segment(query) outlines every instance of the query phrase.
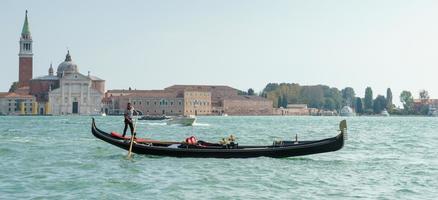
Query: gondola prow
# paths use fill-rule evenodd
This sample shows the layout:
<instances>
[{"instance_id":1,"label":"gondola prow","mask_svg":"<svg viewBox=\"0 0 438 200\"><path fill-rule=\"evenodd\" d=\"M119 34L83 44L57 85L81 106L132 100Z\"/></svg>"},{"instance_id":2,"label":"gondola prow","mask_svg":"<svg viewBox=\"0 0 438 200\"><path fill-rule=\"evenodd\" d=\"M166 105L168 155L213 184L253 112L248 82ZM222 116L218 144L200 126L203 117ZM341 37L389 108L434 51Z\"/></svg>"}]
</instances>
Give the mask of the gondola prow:
<instances>
[{"instance_id":1,"label":"gondola prow","mask_svg":"<svg viewBox=\"0 0 438 200\"><path fill-rule=\"evenodd\" d=\"M343 135L345 141L347 138L347 125L346 120L342 120L339 125L339 129Z\"/></svg>"}]
</instances>

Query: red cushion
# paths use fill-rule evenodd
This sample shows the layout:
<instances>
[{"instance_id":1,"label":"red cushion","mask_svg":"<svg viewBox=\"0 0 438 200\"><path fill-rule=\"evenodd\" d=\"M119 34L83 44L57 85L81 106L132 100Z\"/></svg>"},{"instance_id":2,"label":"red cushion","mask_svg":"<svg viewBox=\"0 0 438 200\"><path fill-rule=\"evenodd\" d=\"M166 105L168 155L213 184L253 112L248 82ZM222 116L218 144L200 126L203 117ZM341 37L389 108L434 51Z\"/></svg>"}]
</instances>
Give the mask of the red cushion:
<instances>
[{"instance_id":1,"label":"red cushion","mask_svg":"<svg viewBox=\"0 0 438 200\"><path fill-rule=\"evenodd\" d=\"M123 137L123 135L116 132L111 132L111 135L118 138L130 140L132 138L130 137ZM149 141L143 138L135 138L135 141L138 142L146 142Z\"/></svg>"}]
</instances>

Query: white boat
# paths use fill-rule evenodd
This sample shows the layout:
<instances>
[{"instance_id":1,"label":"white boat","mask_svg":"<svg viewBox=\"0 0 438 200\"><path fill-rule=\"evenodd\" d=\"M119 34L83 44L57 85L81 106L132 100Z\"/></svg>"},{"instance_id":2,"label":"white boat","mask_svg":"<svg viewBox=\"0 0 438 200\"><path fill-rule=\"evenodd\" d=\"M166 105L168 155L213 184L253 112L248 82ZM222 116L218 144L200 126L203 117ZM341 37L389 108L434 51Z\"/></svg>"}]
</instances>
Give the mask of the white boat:
<instances>
[{"instance_id":1,"label":"white boat","mask_svg":"<svg viewBox=\"0 0 438 200\"><path fill-rule=\"evenodd\" d=\"M355 113L352 108L348 106L344 106L340 111L340 116L347 116L345 117L355 116Z\"/></svg>"},{"instance_id":2,"label":"white boat","mask_svg":"<svg viewBox=\"0 0 438 200\"><path fill-rule=\"evenodd\" d=\"M390 115L385 108L381 113L380 115L385 117L389 117Z\"/></svg>"},{"instance_id":3,"label":"white boat","mask_svg":"<svg viewBox=\"0 0 438 200\"><path fill-rule=\"evenodd\" d=\"M175 124L179 124L185 126L191 126L195 123L196 119L196 117L192 115L188 116L181 116L171 117L168 121L167 119L167 124L170 125Z\"/></svg>"}]
</instances>

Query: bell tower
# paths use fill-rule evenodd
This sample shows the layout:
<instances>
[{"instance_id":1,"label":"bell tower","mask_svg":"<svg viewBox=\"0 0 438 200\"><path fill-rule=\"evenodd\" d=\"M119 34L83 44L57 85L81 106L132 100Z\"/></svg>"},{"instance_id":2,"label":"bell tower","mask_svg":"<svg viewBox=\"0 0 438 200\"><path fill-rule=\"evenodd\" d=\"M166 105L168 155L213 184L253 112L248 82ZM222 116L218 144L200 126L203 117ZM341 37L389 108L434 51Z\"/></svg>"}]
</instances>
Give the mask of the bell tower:
<instances>
[{"instance_id":1,"label":"bell tower","mask_svg":"<svg viewBox=\"0 0 438 200\"><path fill-rule=\"evenodd\" d=\"M29 86L29 82L32 78L33 70L33 62L32 39L29 27L28 21L28 17L27 15L28 11L26 9L25 20L23 26L19 43L20 47L19 56L19 77L18 82L19 80L18 87L20 88Z\"/></svg>"}]
</instances>

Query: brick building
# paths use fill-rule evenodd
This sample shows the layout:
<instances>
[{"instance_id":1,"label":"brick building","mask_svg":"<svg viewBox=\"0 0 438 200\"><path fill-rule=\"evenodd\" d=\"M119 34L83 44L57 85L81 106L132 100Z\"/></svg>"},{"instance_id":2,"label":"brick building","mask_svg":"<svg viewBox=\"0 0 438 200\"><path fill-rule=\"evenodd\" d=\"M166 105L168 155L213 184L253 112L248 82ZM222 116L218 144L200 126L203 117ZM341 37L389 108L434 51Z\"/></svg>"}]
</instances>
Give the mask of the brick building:
<instances>
[{"instance_id":1,"label":"brick building","mask_svg":"<svg viewBox=\"0 0 438 200\"><path fill-rule=\"evenodd\" d=\"M222 100L223 112L229 115L273 115L273 102L265 98L258 96L240 95L236 95L238 96L227 97Z\"/></svg>"},{"instance_id":2,"label":"brick building","mask_svg":"<svg viewBox=\"0 0 438 200\"><path fill-rule=\"evenodd\" d=\"M265 98L257 96L238 95L238 90L227 86L199 85L175 85L161 90L108 90L103 101L104 109L107 114L122 114L128 101L132 103L136 109L140 110L144 115L219 115L223 114L236 115L273 115L273 102ZM179 104L182 100L182 105Z\"/></svg>"},{"instance_id":3,"label":"brick building","mask_svg":"<svg viewBox=\"0 0 438 200\"><path fill-rule=\"evenodd\" d=\"M136 110L140 111L144 115L211 115L211 94L207 91L196 91L190 90L179 93L174 91L158 90L127 90L107 90L106 96L103 100L104 111L108 114L115 114L113 115L123 114L125 108L128 102L132 104Z\"/></svg>"}]
</instances>

